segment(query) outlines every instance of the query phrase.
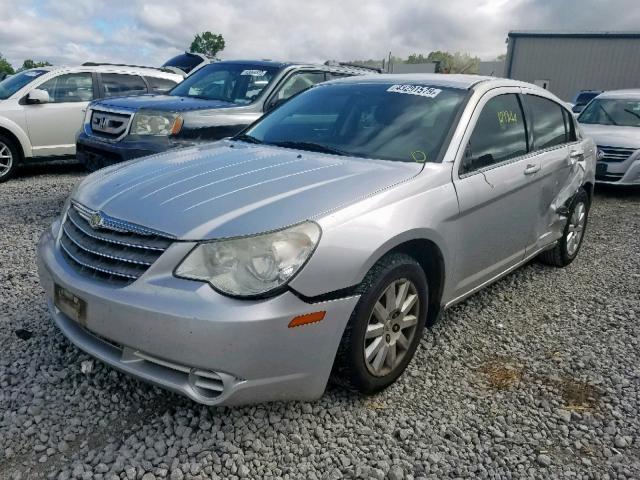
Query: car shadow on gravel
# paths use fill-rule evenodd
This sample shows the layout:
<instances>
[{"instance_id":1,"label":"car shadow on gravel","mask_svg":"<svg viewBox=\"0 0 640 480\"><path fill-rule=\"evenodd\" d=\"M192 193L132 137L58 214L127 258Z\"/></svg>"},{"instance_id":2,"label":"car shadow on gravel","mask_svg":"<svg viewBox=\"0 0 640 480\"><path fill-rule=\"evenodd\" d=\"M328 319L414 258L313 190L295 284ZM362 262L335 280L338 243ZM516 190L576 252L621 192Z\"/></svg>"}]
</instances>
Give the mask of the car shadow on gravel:
<instances>
[{"instance_id":1,"label":"car shadow on gravel","mask_svg":"<svg viewBox=\"0 0 640 480\"><path fill-rule=\"evenodd\" d=\"M84 165L75 160L55 160L57 161L44 162L40 163L38 162L28 163L21 166L17 171L14 179L27 179L33 177L38 177L44 175L56 175L63 174L84 173L85 171Z\"/></svg>"},{"instance_id":2,"label":"car shadow on gravel","mask_svg":"<svg viewBox=\"0 0 640 480\"><path fill-rule=\"evenodd\" d=\"M640 186L620 186L610 185L597 185L595 189L595 202L599 197L608 198L619 198L623 199L636 200L640 199Z\"/></svg>"}]
</instances>

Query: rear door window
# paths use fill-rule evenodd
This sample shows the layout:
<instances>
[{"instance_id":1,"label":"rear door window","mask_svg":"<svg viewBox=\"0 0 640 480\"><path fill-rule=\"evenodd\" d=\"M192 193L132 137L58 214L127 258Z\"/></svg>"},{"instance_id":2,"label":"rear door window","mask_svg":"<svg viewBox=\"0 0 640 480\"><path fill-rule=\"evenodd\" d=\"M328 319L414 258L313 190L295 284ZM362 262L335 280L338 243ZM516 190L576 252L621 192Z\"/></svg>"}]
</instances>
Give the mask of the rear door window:
<instances>
[{"instance_id":1,"label":"rear door window","mask_svg":"<svg viewBox=\"0 0 640 480\"><path fill-rule=\"evenodd\" d=\"M152 93L163 94L169 92L177 83L171 80L163 78L151 77L146 77L146 79L149 84Z\"/></svg>"},{"instance_id":2,"label":"rear door window","mask_svg":"<svg viewBox=\"0 0 640 480\"><path fill-rule=\"evenodd\" d=\"M466 149L460 171L461 174L468 173L524 155L528 151L526 126L521 106L516 94L503 94L490 99L485 105L479 117Z\"/></svg>"},{"instance_id":3,"label":"rear door window","mask_svg":"<svg viewBox=\"0 0 640 480\"><path fill-rule=\"evenodd\" d=\"M147 93L147 87L142 77L135 75L111 73L103 73L101 75L104 94L104 97L129 96L138 95Z\"/></svg>"},{"instance_id":4,"label":"rear door window","mask_svg":"<svg viewBox=\"0 0 640 480\"><path fill-rule=\"evenodd\" d=\"M540 150L564 144L567 140L567 135L565 123L565 118L563 115L563 108L558 104L552 100L534 95L523 95L524 101L528 108L529 115L529 122L531 126L533 134L533 145L536 150Z\"/></svg>"}]
</instances>

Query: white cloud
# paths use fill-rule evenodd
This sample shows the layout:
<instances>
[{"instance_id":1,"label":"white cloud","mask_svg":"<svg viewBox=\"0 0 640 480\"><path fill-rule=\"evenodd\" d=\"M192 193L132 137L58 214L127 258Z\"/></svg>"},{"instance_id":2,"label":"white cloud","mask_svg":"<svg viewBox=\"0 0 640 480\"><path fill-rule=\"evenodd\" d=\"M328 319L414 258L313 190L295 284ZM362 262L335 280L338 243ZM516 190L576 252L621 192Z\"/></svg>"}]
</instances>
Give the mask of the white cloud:
<instances>
[{"instance_id":1,"label":"white cloud","mask_svg":"<svg viewBox=\"0 0 640 480\"><path fill-rule=\"evenodd\" d=\"M451 0L444 2L433 0L326 0L311 2L292 0L185 0L180 2L157 0L152 3L139 0L68 0L64 2L49 0L0 0L0 52L18 67L25 58L71 64L95 60L158 65L189 46L194 34L206 30L223 34L228 46L221 56L227 58L265 58L320 61L331 59L343 60L386 57L390 49L395 56L406 56L411 53L427 53L432 50L464 51L489 59L505 51L505 37L510 29L539 29L552 30L576 28L601 30L634 29L639 24L640 16L635 0L618 0L606 2L595 0L481 0ZM625 16L607 15L609 11L626 11Z\"/></svg>"}]
</instances>

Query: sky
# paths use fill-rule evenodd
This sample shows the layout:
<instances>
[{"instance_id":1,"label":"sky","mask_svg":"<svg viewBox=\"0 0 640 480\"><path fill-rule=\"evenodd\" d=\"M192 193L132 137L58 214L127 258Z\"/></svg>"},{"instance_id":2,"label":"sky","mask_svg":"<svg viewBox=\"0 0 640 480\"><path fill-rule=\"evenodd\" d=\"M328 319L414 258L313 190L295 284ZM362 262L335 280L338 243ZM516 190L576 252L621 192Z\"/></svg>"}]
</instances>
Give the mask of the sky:
<instances>
[{"instance_id":1,"label":"sky","mask_svg":"<svg viewBox=\"0 0 640 480\"><path fill-rule=\"evenodd\" d=\"M394 56L405 57L412 53L427 53L434 50L462 51L489 61L506 51L505 39L509 30L640 30L640 0L277 0L156 0L150 2L132 0L0 0L0 53L18 68L26 58L70 65L91 61L160 65L169 58L188 48L195 34L207 30L224 35L227 45L220 58L265 58L307 61L381 59L391 51Z\"/></svg>"}]
</instances>

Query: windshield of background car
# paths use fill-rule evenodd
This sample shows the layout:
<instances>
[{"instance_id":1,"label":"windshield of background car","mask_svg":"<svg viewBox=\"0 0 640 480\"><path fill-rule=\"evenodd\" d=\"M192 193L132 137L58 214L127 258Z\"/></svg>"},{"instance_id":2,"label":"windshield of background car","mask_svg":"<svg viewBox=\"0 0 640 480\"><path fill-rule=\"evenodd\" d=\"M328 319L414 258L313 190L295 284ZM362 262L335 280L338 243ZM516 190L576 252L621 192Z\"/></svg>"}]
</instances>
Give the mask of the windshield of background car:
<instances>
[{"instance_id":1,"label":"windshield of background car","mask_svg":"<svg viewBox=\"0 0 640 480\"><path fill-rule=\"evenodd\" d=\"M640 99L609 99L604 98L600 99L595 99L590 103L586 107L578 118L578 122L586 124L596 124L620 126L640 127Z\"/></svg>"},{"instance_id":2,"label":"windshield of background car","mask_svg":"<svg viewBox=\"0 0 640 480\"><path fill-rule=\"evenodd\" d=\"M237 139L258 143L262 143L323 152L377 159L423 163L440 161L440 152L456 115L466 99L466 90L455 89L425 85L385 84L342 84L338 83L315 87L294 97L265 117Z\"/></svg>"},{"instance_id":3,"label":"windshield of background car","mask_svg":"<svg viewBox=\"0 0 640 480\"><path fill-rule=\"evenodd\" d=\"M279 71L279 67L272 67L242 63L215 63L204 67L194 73L179 84L170 93L170 95L224 101L241 105L252 103L263 91Z\"/></svg>"},{"instance_id":4,"label":"windshield of background car","mask_svg":"<svg viewBox=\"0 0 640 480\"><path fill-rule=\"evenodd\" d=\"M37 78L48 72L47 70L27 70L8 77L0 82L0 99L7 99L19 90Z\"/></svg>"}]
</instances>

